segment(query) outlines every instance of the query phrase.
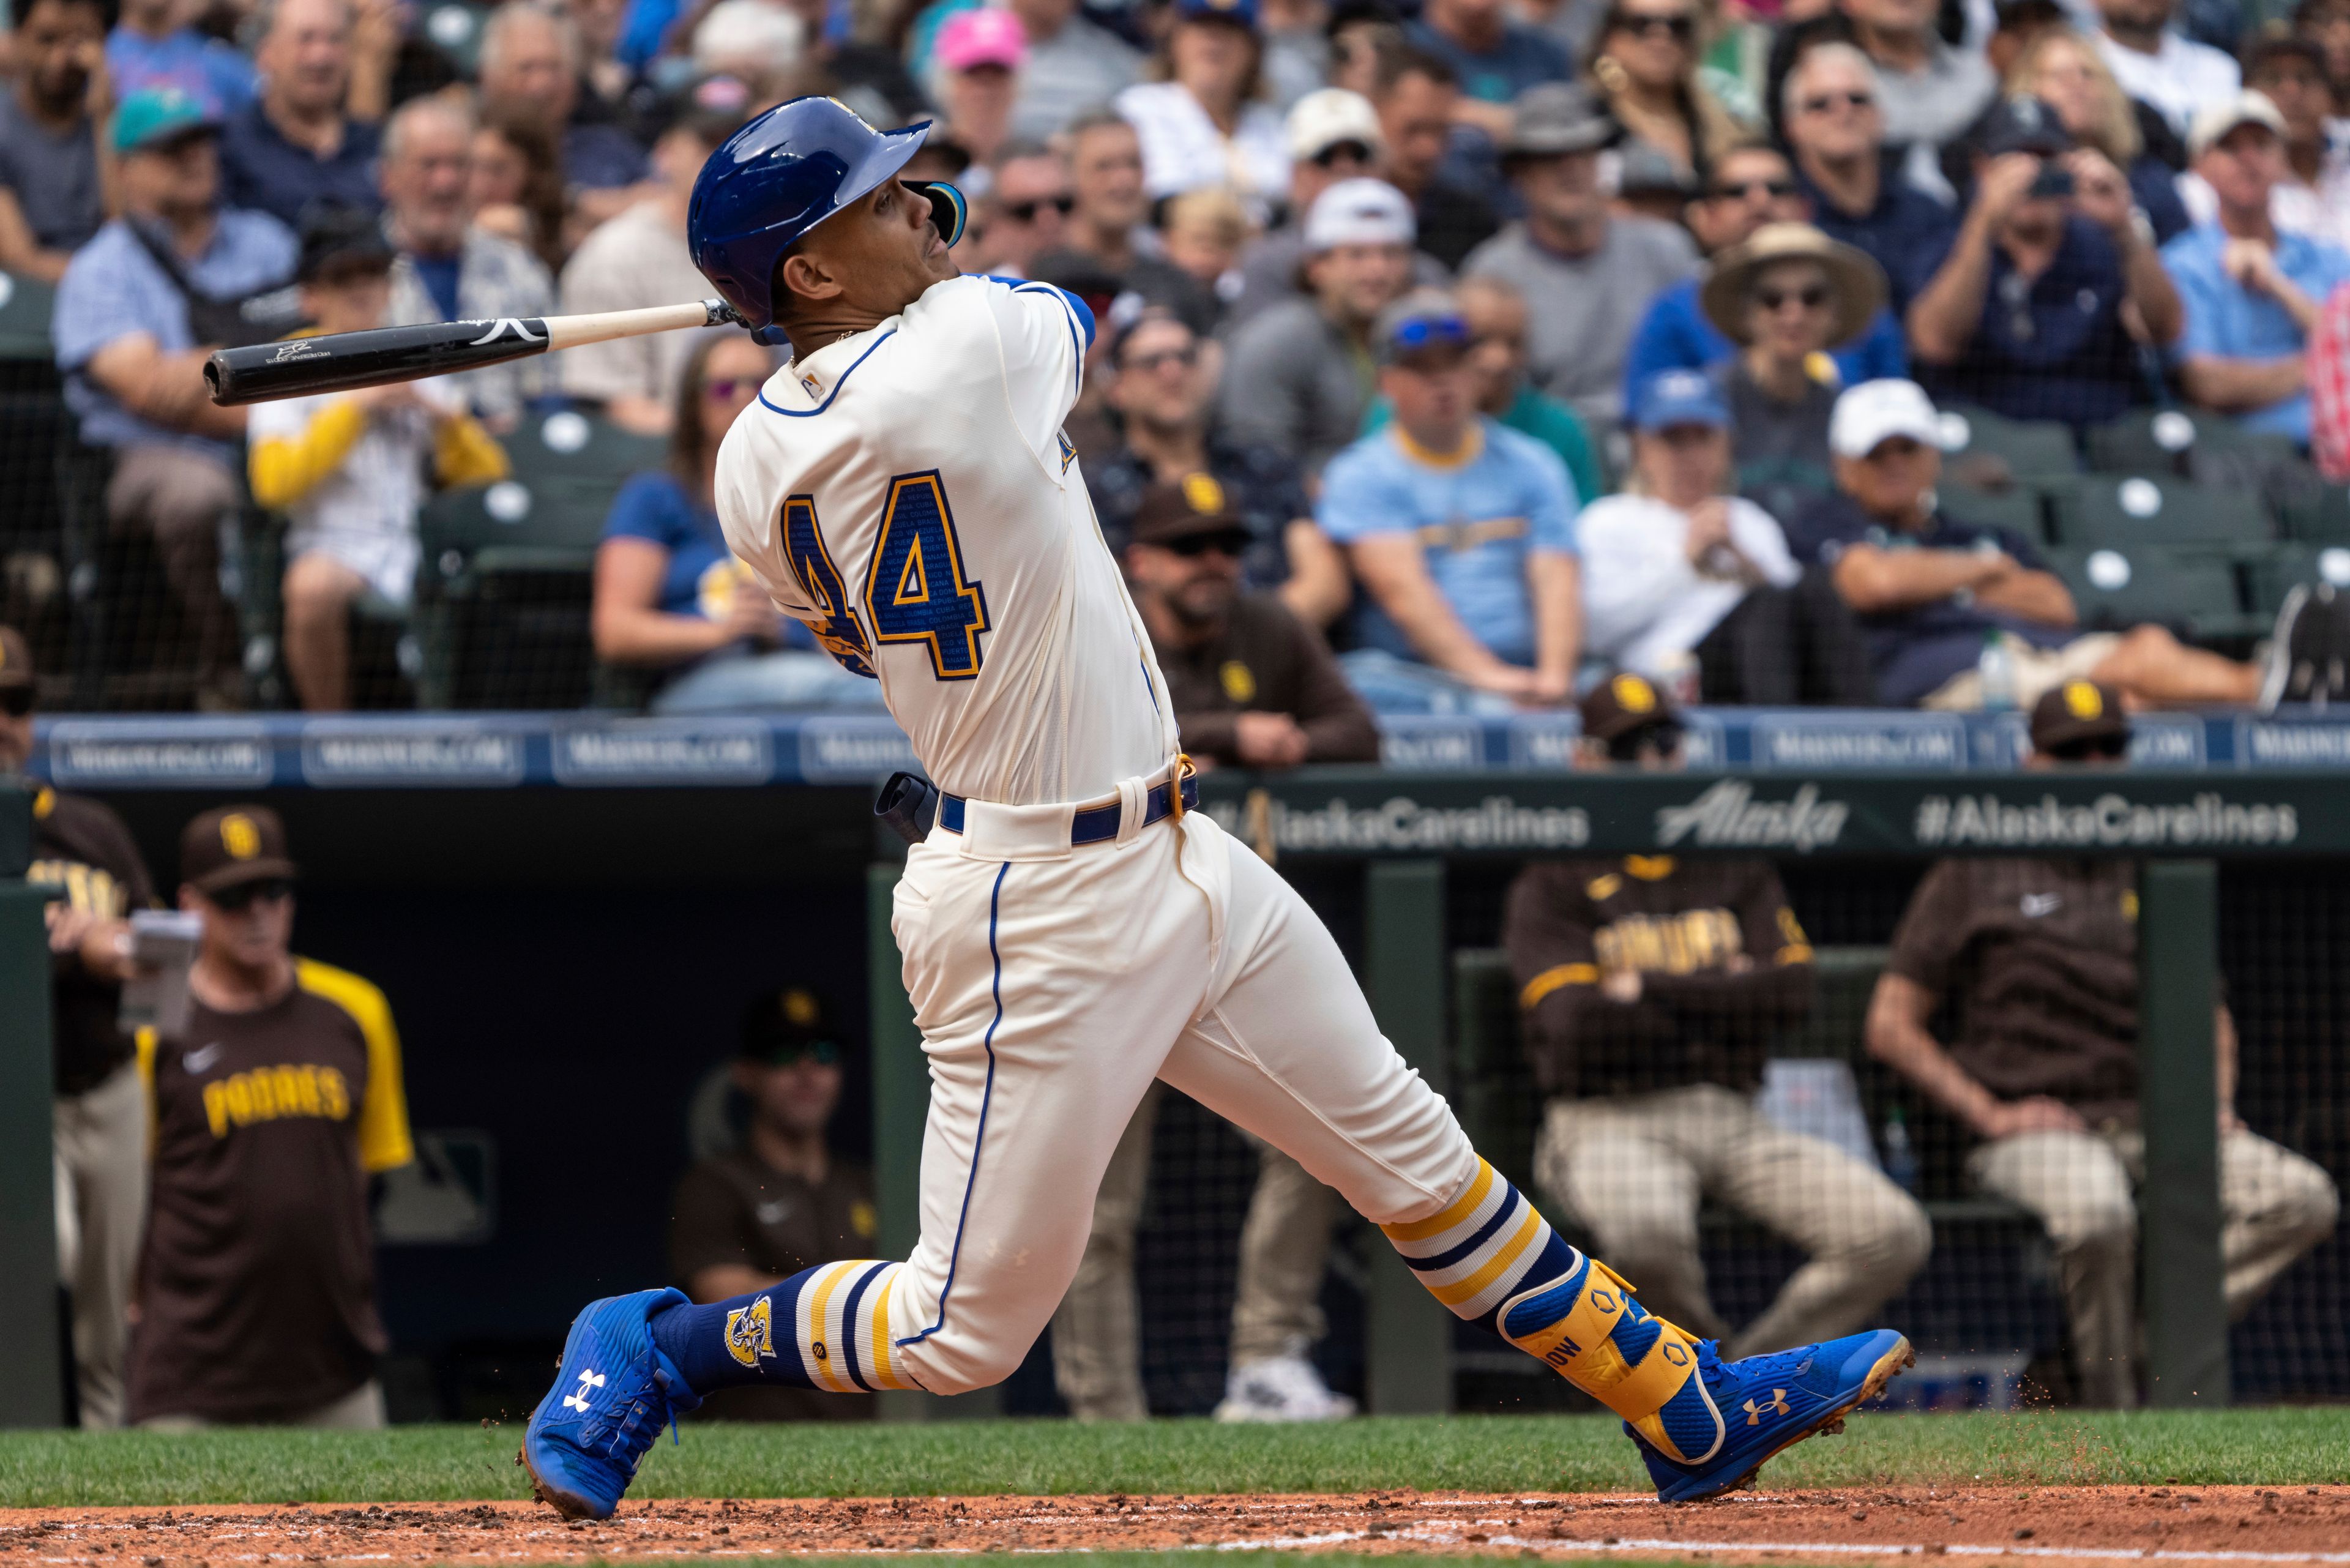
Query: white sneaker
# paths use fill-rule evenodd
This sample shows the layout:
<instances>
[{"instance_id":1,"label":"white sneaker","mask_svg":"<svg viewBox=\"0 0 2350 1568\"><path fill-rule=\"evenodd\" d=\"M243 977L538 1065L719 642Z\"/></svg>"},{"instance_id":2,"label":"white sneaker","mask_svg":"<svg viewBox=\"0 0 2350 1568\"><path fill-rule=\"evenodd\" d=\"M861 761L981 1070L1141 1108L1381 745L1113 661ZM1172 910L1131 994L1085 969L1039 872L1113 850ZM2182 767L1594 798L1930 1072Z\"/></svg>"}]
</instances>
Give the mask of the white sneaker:
<instances>
[{"instance_id":1,"label":"white sneaker","mask_svg":"<svg viewBox=\"0 0 2350 1568\"><path fill-rule=\"evenodd\" d=\"M1212 1414L1220 1422L1303 1422L1340 1420L1353 1416L1357 1409L1355 1399L1332 1392L1309 1361L1298 1354L1262 1359L1232 1367L1228 1376L1227 1395Z\"/></svg>"}]
</instances>

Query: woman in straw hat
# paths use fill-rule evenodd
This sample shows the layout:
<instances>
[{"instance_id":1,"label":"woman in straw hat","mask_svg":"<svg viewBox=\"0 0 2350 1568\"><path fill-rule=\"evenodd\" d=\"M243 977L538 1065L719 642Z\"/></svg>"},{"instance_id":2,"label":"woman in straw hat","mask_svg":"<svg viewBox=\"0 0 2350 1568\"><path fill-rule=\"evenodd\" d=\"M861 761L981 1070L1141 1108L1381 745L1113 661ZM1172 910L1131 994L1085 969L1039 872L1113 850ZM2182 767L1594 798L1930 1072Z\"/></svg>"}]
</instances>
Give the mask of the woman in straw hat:
<instances>
[{"instance_id":1,"label":"woman in straw hat","mask_svg":"<svg viewBox=\"0 0 2350 1568\"><path fill-rule=\"evenodd\" d=\"M1828 424L1841 380L1829 350L1860 336L1887 299L1887 282L1879 265L1866 253L1831 239L1810 223L1780 223L1762 225L1750 239L1716 255L1700 290L1700 304L1709 320L1738 347L1739 354L1721 372L1723 394L1733 420L1733 452L1740 489L1781 517L1834 489L1828 449Z\"/></svg>"}]
</instances>

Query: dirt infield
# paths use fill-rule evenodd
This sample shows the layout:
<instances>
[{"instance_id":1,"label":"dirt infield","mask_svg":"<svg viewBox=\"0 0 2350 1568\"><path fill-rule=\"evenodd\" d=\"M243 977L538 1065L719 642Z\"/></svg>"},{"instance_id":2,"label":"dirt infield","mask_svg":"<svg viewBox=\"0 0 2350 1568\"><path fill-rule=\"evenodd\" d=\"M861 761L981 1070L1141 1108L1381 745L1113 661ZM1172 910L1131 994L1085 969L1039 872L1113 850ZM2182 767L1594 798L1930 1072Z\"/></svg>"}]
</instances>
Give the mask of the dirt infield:
<instances>
[{"instance_id":1,"label":"dirt infield","mask_svg":"<svg viewBox=\"0 0 2350 1568\"><path fill-rule=\"evenodd\" d=\"M1877 1563L1924 1554L2030 1560L2035 1567L2126 1561L2350 1564L2350 1487L1897 1488L1748 1493L1720 1503L1669 1507L1641 1498L1595 1494L1506 1497L1403 1491L1341 1496L1079 1497L628 1502L609 1523L567 1525L537 1503L0 1511L0 1562L167 1568L265 1562L402 1563L493 1562L553 1563L830 1552L1270 1548L1752 1562Z\"/></svg>"}]
</instances>

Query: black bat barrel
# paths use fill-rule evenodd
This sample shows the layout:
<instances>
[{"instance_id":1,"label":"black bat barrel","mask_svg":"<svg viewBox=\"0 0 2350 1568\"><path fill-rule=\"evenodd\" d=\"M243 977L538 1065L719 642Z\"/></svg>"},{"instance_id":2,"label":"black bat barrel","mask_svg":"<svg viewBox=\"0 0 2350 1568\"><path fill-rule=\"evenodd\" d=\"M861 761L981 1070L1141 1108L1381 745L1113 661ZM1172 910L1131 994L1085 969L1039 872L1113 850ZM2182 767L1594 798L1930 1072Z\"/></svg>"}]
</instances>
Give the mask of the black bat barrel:
<instances>
[{"instance_id":1,"label":"black bat barrel","mask_svg":"<svg viewBox=\"0 0 2350 1568\"><path fill-rule=\"evenodd\" d=\"M213 352L203 370L213 403L233 406L402 381L496 364L547 351L549 336L543 318L502 318L402 327L285 340Z\"/></svg>"}]
</instances>

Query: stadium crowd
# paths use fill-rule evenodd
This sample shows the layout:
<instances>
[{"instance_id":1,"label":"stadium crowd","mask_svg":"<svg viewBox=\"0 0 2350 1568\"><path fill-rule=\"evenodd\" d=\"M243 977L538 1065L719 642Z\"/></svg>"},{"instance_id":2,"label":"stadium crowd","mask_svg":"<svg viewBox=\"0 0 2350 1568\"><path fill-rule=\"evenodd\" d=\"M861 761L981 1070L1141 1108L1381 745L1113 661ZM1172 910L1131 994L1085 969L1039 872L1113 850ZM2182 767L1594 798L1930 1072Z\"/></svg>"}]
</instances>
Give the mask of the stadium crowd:
<instances>
[{"instance_id":1,"label":"stadium crowd","mask_svg":"<svg viewBox=\"0 0 2350 1568\"><path fill-rule=\"evenodd\" d=\"M2350 13L2334 0L1141 0L1086 9L1067 0L611 0L402 6L381 0L17 0L0 67L0 269L40 295L72 432L55 518L13 518L8 603L77 706L307 707L482 701L455 685L366 681L369 625L426 627L482 542L431 549L436 493L504 483L488 514L509 522L560 483L551 454L625 452L641 470L570 487L575 530L534 563L558 638L505 657L598 664L598 699L673 711L877 707L879 696L750 594L719 541L709 491L715 446L780 358L734 333L627 338L421 385L224 410L203 394L208 349L298 331L626 308L705 294L685 244L686 198L708 152L764 106L829 92L880 125L934 120L912 176L959 181L973 201L963 269L1051 280L1088 300L1104 327L1068 427L1112 548L1126 553L1146 493L1170 484L1232 525L1189 533L1177 555L1219 556L1336 652L1345 680L1378 711L1495 713L1569 702L1611 668L1630 668L1691 701L2023 707L2059 680L2094 676L2146 705L2338 699L2345 664L2324 547L2350 541ZM134 647L161 679L92 680Z\"/></svg>"}]
</instances>

